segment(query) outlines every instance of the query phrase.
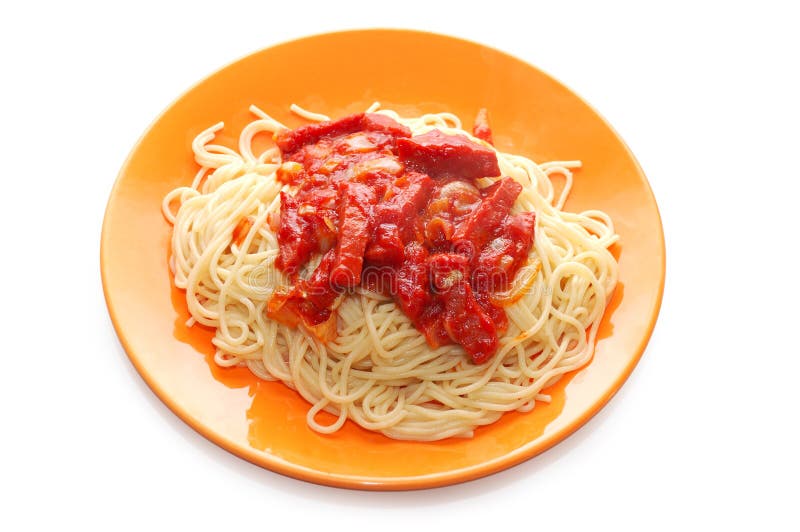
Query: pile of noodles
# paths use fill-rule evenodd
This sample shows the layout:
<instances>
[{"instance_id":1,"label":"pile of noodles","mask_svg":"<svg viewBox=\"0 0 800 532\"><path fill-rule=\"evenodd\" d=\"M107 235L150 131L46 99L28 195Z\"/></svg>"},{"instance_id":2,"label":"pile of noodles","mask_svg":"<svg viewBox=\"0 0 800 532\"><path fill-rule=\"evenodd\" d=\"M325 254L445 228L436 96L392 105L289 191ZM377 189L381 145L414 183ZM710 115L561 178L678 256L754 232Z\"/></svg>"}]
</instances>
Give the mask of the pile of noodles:
<instances>
[{"instance_id":1,"label":"pile of noodles","mask_svg":"<svg viewBox=\"0 0 800 532\"><path fill-rule=\"evenodd\" d=\"M282 381L309 402L308 425L321 433L334 433L349 419L367 429L398 439L436 440L453 436L470 437L474 428L496 421L504 412L532 410L537 402L551 400L542 390L590 361L600 320L617 281L617 263L608 248L618 239L609 216L600 211L569 213L561 210L572 186L572 170L581 164L575 161L538 164L520 155L496 152L502 175L512 177L524 187L511 212L536 211L535 237L527 265L520 269L507 293L500 294L510 325L499 339L498 353L483 365L474 365L459 345L445 345L434 350L392 299L359 287L341 298L336 309L338 336L325 344L302 326L295 328L267 319L264 308L274 290L291 283L274 265L279 252L277 239L268 222L280 211L280 191L286 186L275 179L281 160L277 147L255 155L252 149L254 135L281 130L284 126L253 106L250 110L258 117L241 131L238 151L212 143L222 122L198 135L192 146L200 170L191 186L175 189L163 199L164 216L174 225L170 259L176 286L185 290L190 320L215 329L216 363L222 366L245 365L261 379ZM462 129L460 120L449 112L406 118L374 105L368 111L384 113L410 128L415 136L434 128L481 142ZM233 230L244 217L253 222L240 245L232 241ZM337 416L332 424L322 425L316 417L322 409ZM293 106L297 113L314 121L328 118ZM559 175L565 183L557 197L550 176Z\"/></svg>"}]
</instances>

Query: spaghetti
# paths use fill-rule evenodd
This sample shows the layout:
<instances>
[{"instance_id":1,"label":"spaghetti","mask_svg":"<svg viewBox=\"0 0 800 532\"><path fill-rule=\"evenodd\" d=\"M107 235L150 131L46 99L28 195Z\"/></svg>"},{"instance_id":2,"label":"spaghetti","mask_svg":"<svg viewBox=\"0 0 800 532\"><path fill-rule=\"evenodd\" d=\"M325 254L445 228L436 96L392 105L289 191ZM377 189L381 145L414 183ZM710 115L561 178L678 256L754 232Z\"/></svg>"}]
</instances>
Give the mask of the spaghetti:
<instances>
[{"instance_id":1,"label":"spaghetti","mask_svg":"<svg viewBox=\"0 0 800 532\"><path fill-rule=\"evenodd\" d=\"M496 421L505 411L530 411L538 401L549 402L544 389L591 360L599 324L617 280L617 263L608 248L618 240L610 217L599 210L571 213L562 210L573 183L572 170L581 166L576 160L537 164L522 156L495 151L501 173L523 186L511 212L536 212L535 237L526 262L506 289L492 295L508 316L508 326L499 338L496 354L485 363L475 364L460 345L452 344L431 348L423 335L390 296L357 285L335 302L335 334L325 342L310 326L291 327L267 317L267 304L276 291L291 281L276 265L280 249L274 228L281 206L280 193L291 188L277 178L282 153L275 147L253 154L253 138L260 133L277 133L287 128L256 107L250 109L258 118L241 130L238 150L212 143L223 123L216 124L196 137L191 147L200 168L191 186L177 188L164 197L162 210L173 227L170 264L176 286L185 290L191 322L215 329L215 362L223 367L245 365L261 379L283 381L311 404L307 417L308 426L321 433L336 433L348 418L364 428L398 439L429 441L452 437L471 437L475 428ZM373 103L368 111L384 114L410 129L414 137L434 130L464 136L491 148L462 129L459 118L446 112L406 119ZM295 106L291 110L312 121L328 118ZM323 409L336 417L332 424L323 424L316 418ZM562 176L565 184L558 195L550 177Z\"/></svg>"}]
</instances>

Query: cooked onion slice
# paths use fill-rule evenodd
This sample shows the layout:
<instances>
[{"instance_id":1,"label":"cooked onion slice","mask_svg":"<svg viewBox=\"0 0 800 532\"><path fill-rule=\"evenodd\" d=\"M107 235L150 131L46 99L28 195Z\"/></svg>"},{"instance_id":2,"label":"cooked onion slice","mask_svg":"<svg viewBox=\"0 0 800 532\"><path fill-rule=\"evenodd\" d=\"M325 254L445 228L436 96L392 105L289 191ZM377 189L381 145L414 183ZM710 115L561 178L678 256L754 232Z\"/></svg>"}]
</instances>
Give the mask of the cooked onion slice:
<instances>
[{"instance_id":1,"label":"cooked onion slice","mask_svg":"<svg viewBox=\"0 0 800 532\"><path fill-rule=\"evenodd\" d=\"M493 293L490 297L491 302L496 305L502 307L508 306L514 304L527 293L541 269L541 261L535 258L533 262L521 268L515 277L511 285L507 290Z\"/></svg>"}]
</instances>

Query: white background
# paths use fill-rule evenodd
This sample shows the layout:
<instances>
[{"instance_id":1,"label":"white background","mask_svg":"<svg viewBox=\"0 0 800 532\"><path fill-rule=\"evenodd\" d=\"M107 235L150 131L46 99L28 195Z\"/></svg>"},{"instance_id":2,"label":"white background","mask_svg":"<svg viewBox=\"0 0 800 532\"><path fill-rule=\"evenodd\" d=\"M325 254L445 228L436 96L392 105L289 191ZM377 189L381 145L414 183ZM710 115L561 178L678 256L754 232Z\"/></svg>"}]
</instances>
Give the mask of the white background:
<instances>
[{"instance_id":1,"label":"white background","mask_svg":"<svg viewBox=\"0 0 800 532\"><path fill-rule=\"evenodd\" d=\"M51 527L165 528L232 530L342 529L405 530L421 527L491 530L693 529L709 525L797 529L799 461L797 374L800 370L798 261L799 37L796 13L767 1L745 6L700 4L530 3L526 10L502 0L442 7L432 1L354 4L337 0L315 8L308 2L264 0L248 5L231 2L198 2L180 7L163 2L37 4L17 2L3 8L0 24L0 179L2 183L2 365L0 369L0 529ZM286 478L242 461L197 435L160 403L135 372L116 339L105 308L99 274L99 237L106 199L128 151L156 115L192 84L234 59L281 41L324 31L365 27L406 27L451 34L497 47L544 69L583 96L615 126L637 156L649 178L661 210L667 242L667 283L660 320L642 361L616 397L580 431L550 451L508 471L462 485L418 492L370 493L322 487Z\"/></svg>"}]
</instances>

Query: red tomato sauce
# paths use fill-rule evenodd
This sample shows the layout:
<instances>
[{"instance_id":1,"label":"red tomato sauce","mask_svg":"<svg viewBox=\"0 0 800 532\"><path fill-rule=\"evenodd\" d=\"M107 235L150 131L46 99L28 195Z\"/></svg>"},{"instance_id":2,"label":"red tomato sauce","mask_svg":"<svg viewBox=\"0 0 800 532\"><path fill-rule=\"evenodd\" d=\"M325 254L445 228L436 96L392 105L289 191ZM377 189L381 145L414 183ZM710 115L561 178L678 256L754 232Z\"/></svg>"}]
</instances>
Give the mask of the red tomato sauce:
<instances>
[{"instance_id":1,"label":"red tomato sauce","mask_svg":"<svg viewBox=\"0 0 800 532\"><path fill-rule=\"evenodd\" d=\"M389 294L433 347L453 343L462 345L475 364L487 361L497 352L498 336L509 326L505 311L491 302L491 293L504 290L526 260L533 241L535 216L530 212L513 215L509 211L523 188L511 178L503 177L481 189L476 180L501 176L494 150L459 135L449 135L436 130L412 137L410 129L382 114L364 113L275 134L284 161L277 174L279 180L291 186L292 192L282 192L277 235L280 253L275 265L289 276L293 286L274 294L267 306L268 316L293 326L302 323L314 330L336 318L332 307L340 295L358 286ZM487 117L483 109L475 126L482 139L492 139Z\"/></svg>"}]
</instances>

